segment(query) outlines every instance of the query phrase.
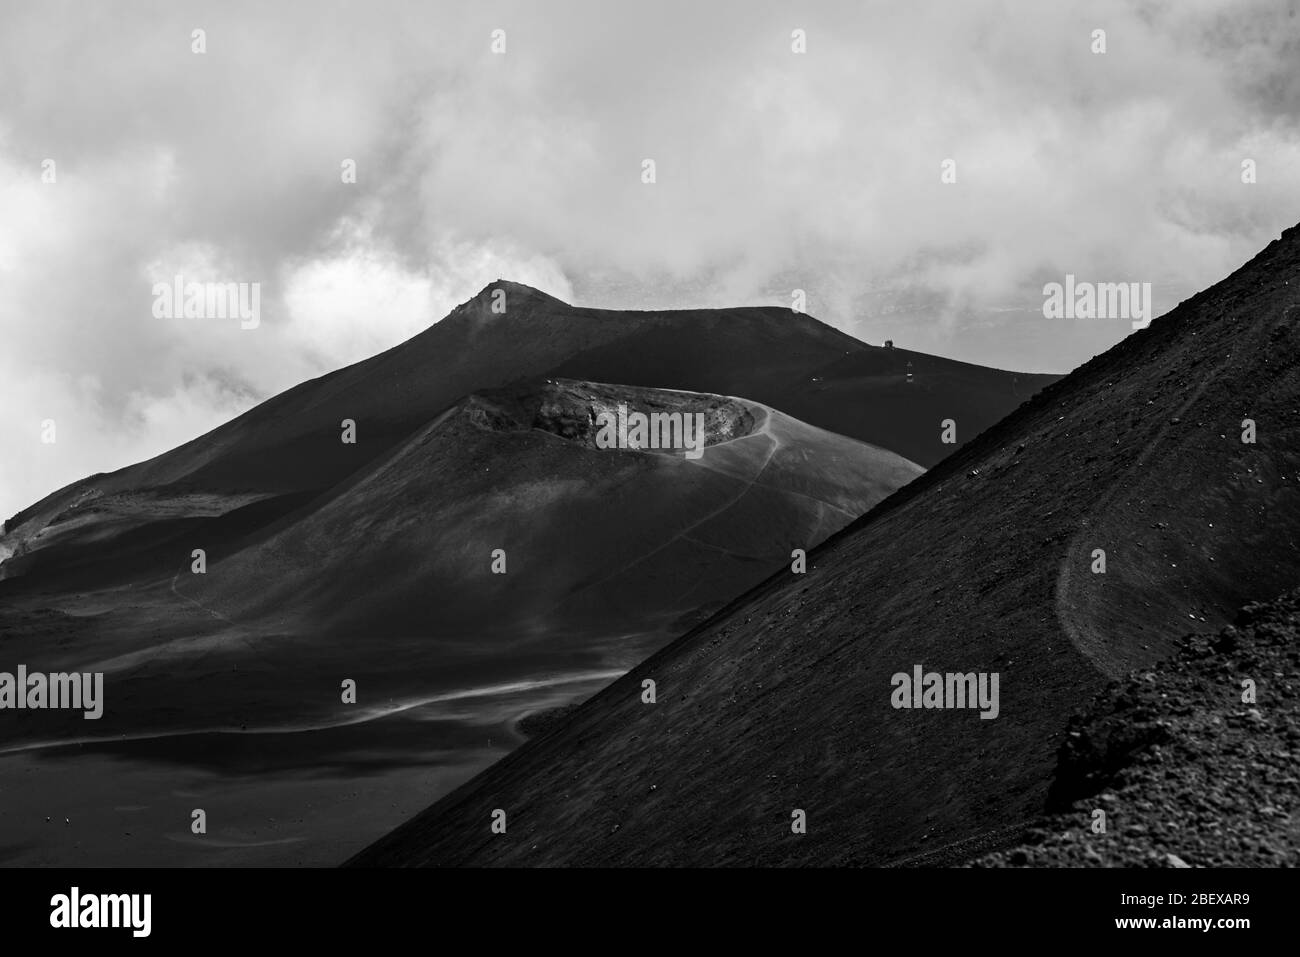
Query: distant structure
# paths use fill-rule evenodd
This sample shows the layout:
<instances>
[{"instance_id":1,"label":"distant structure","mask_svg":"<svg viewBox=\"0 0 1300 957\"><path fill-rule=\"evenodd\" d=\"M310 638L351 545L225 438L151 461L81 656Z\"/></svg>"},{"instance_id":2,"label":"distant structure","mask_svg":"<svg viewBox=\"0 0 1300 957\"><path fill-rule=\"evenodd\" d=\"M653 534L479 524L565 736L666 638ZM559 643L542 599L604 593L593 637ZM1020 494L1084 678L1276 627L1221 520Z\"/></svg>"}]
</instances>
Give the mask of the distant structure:
<instances>
[{"instance_id":1,"label":"distant structure","mask_svg":"<svg viewBox=\"0 0 1300 957\"><path fill-rule=\"evenodd\" d=\"M890 348L890 349L894 348L894 344L892 339L890 340L885 340L884 345L885 348Z\"/></svg>"}]
</instances>

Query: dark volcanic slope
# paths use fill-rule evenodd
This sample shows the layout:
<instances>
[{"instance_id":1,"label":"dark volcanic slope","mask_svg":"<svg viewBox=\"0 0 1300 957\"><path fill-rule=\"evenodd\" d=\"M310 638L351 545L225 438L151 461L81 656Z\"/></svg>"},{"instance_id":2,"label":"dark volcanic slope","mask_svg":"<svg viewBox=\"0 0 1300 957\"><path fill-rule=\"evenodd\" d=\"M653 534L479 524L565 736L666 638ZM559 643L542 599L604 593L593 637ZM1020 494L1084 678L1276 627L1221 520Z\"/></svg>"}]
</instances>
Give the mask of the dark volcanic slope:
<instances>
[{"instance_id":1,"label":"dark volcanic slope","mask_svg":"<svg viewBox=\"0 0 1300 957\"><path fill-rule=\"evenodd\" d=\"M25 711L5 725L0 743L210 729L309 727L356 721L438 696L525 683L610 679L788 562L793 548L811 549L923 471L896 454L807 425L758 403L727 397L558 380L468 396L390 453L260 533L226 546L195 534L170 556L170 573L162 581L85 594L39 595L0 607L6 659L44 670L105 671L114 706L97 722ZM598 412L623 405L635 410L702 414L708 442L697 459L675 452L598 448L590 428ZM358 682L357 706L340 703L342 678ZM190 547L207 549L206 573L191 573ZM95 514L80 517L85 535L95 535ZM504 573L493 573L496 549L504 553Z\"/></svg>"},{"instance_id":2,"label":"dark volcanic slope","mask_svg":"<svg viewBox=\"0 0 1300 957\"><path fill-rule=\"evenodd\" d=\"M1253 604L1218 635L1190 634L1174 658L1151 671L1138 671L1109 688L1071 727L1062 749L1052 795L1054 805L1070 809L1036 821L1023 837L1029 843L979 859L974 866L1114 866L1197 867L1294 866L1300 863L1300 777L1297 772L1300 749L1300 590L1270 602ZM1254 682L1254 702L1243 701L1245 679ZM1104 832L1093 829L1096 810L1105 811Z\"/></svg>"},{"instance_id":3,"label":"dark volcanic slope","mask_svg":"<svg viewBox=\"0 0 1300 957\"><path fill-rule=\"evenodd\" d=\"M1231 277L1193 298L1053 386L823 546L806 576L778 574L590 700L567 721L523 747L357 857L361 864L682 864L885 863L1017 825L1042 810L1065 722L1111 677L1164 657L1188 627L1220 628L1251 597L1271 597L1300 579L1300 375L1299 370L1300 228L1293 228ZM984 721L972 710L894 710L890 677L918 664L927 670L1000 673L1000 716ZM807 811L808 834L791 834L792 809ZM493 809L508 812L507 834L490 833ZM642 681L657 682L657 704L641 703ZM1241 442L1245 417L1257 424L1258 443ZM1106 573L1092 574L1093 549L1106 552Z\"/></svg>"},{"instance_id":4,"label":"dark volcanic slope","mask_svg":"<svg viewBox=\"0 0 1300 957\"><path fill-rule=\"evenodd\" d=\"M938 421L960 416L959 443L966 441L1058 377L1005 372L907 352L869 346L804 314L778 308L624 312L573 307L528 287L500 280L416 337L384 353L288 390L217 429L152 460L106 475L91 476L49 496L7 521L0 549L20 556L0 566L0 578L43 577L51 590L94 587L163 573L153 558L201 533L209 541L230 542L298 508L406 441L450 405L470 393L527 378L555 377L742 396L781 410L809 424L873 444L928 467L955 448L940 442ZM342 420L356 421L357 444L339 442ZM505 292L505 314L492 312L497 289ZM79 522L85 514L95 514L92 537ZM911 361L914 381L905 379Z\"/></svg>"}]
</instances>

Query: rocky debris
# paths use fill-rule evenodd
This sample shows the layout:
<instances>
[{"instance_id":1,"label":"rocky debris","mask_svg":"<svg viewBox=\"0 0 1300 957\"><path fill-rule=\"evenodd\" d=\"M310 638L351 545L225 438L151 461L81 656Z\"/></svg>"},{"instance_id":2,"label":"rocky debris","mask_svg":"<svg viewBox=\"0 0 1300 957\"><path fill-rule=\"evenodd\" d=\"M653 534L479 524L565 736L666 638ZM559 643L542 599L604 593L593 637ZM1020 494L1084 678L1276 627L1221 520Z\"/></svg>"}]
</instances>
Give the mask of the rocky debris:
<instances>
[{"instance_id":1,"label":"rocky debris","mask_svg":"<svg viewBox=\"0 0 1300 957\"><path fill-rule=\"evenodd\" d=\"M1153 670L1137 671L1100 694L1086 714L1072 719L1059 753L1057 774L1049 796L1049 813L1021 837L1021 845L981 857L969 867L1135 866L1139 867L1300 866L1300 592L1299 588L1271 602L1247 604L1235 624L1217 633L1184 636L1174 657ZM1098 811L1104 812L1105 832L1097 833Z\"/></svg>"}]
</instances>

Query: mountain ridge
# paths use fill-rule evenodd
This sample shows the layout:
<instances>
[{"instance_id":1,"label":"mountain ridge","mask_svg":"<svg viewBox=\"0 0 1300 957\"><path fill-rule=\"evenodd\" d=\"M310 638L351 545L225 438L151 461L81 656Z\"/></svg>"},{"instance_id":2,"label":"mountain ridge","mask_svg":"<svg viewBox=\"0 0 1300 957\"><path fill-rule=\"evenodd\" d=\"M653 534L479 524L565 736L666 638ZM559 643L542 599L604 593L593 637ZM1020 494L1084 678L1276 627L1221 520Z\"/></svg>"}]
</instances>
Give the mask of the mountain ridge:
<instances>
[{"instance_id":1,"label":"mountain ridge","mask_svg":"<svg viewBox=\"0 0 1300 957\"><path fill-rule=\"evenodd\" d=\"M5 523L0 542L24 558L0 564L0 581L59 563L30 552L45 539L75 547L75 528L53 529L57 519L95 498L149 489L174 500L171 512L200 522L250 502L258 505L244 521L273 521L400 443L466 394L528 378L549 377L739 396L777 408L803 422L897 453L927 468L954 448L939 441L938 421L958 408L965 414L958 445L1055 377L1011 373L865 344L809 316L774 307L631 313L573 307L527 286L522 307L510 308L510 290L519 284L507 283L504 315L492 315L492 285L404 343L362 361L294 386L205 434L143 462L73 482L15 514ZM122 533L146 540L155 534L145 517L122 524ZM357 443L341 444L338 430L345 419L357 423ZM184 501L203 497L202 510L186 512ZM916 381L909 381L907 363L917 362Z\"/></svg>"}]
</instances>

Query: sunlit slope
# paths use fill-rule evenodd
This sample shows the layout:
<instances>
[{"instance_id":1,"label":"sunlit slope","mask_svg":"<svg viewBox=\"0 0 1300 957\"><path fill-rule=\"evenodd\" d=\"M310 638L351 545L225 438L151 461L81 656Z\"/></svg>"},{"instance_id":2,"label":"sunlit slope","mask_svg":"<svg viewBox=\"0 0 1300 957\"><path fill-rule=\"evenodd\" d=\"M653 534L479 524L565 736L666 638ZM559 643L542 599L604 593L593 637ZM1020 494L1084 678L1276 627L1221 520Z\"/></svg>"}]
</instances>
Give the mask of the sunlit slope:
<instances>
[{"instance_id":1,"label":"sunlit slope","mask_svg":"<svg viewBox=\"0 0 1300 957\"><path fill-rule=\"evenodd\" d=\"M573 643L630 629L671 632L680 615L743 590L802 547L808 550L922 471L897 455L813 428L755 403L733 402L750 416L746 432L706 447L700 457L587 447L504 413L493 397L475 397L450 411L303 517L261 542L216 562L208 575L185 582L186 594L215 607L238 608L237 617L268 615L278 630L307 631L320 636L413 636L424 642L473 634L477 648L498 641L525 646L531 641ZM565 383L570 392L599 388L633 404L653 391Z\"/></svg>"}]
</instances>

